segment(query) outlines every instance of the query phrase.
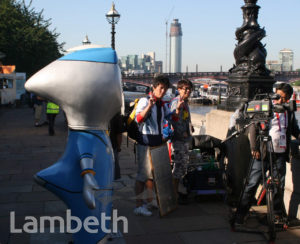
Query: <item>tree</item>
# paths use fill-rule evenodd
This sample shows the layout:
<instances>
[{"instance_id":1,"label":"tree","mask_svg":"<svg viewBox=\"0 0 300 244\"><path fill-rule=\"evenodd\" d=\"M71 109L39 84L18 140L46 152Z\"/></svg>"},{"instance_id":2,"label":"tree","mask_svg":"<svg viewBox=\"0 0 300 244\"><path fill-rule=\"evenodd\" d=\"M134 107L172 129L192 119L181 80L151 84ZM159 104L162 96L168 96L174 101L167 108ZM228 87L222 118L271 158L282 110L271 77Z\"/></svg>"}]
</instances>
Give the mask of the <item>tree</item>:
<instances>
[{"instance_id":1,"label":"tree","mask_svg":"<svg viewBox=\"0 0 300 244\"><path fill-rule=\"evenodd\" d=\"M10 65L16 65L16 70L19 72L26 72L28 77L29 77L40 69L61 56L61 51L62 53L64 43L58 43L57 39L59 35L55 30L49 30L49 26L51 25L51 19L45 20L43 16L43 9L41 12L37 12L31 6L32 0L27 6L24 1L20 2L17 0L0 0L0 52L6 53L6 57L2 59L3 64Z\"/></svg>"}]
</instances>

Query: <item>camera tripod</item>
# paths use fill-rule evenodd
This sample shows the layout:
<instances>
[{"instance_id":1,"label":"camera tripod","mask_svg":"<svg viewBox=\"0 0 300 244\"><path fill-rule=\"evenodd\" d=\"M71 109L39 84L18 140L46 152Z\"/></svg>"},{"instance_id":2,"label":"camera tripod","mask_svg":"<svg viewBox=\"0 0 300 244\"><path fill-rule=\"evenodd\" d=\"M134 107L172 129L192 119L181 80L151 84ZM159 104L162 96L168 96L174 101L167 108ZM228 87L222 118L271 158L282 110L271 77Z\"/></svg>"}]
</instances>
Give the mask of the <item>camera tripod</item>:
<instances>
[{"instance_id":1,"label":"camera tripod","mask_svg":"<svg viewBox=\"0 0 300 244\"><path fill-rule=\"evenodd\" d=\"M261 163L262 183L264 190L266 198L267 210L267 217L268 233L255 229L244 228L236 225L236 221L239 210L240 210L246 186L248 185L254 163L255 158L253 157L250 163L248 170L240 196L236 211L230 221L231 226L233 231L249 232L254 233L259 233L264 235L268 234L268 239L269 243L274 243L276 238L276 233L279 229L286 230L287 226L287 221L286 214L283 202L283 197L282 190L280 186L280 182L278 173L276 177L274 174L274 170L278 171L273 161L273 151L272 139L268 132L269 130L269 121L260 121L259 124L259 133L255 141L259 143L259 150L261 159ZM276 221L274 214L274 201L275 188L277 191L277 193L281 202L283 217L284 220L281 222ZM265 165L263 159L263 153L265 149L268 156L268 164L269 176L267 181L266 174L266 170ZM246 125L247 128L249 125Z\"/></svg>"}]
</instances>

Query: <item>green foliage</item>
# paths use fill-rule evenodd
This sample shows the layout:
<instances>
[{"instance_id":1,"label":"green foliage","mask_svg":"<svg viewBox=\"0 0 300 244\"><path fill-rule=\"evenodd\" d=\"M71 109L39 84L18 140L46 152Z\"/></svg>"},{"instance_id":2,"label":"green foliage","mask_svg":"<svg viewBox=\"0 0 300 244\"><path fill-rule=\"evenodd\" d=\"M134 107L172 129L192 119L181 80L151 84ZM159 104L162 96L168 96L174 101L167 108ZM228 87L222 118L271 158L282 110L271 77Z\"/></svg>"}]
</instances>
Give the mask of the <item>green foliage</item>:
<instances>
[{"instance_id":1,"label":"green foliage","mask_svg":"<svg viewBox=\"0 0 300 244\"><path fill-rule=\"evenodd\" d=\"M6 54L6 57L2 60L5 65L16 65L16 70L19 72L26 72L28 77L29 77L40 69L61 56L61 51L62 53L64 43L58 43L57 39L59 35L54 31L49 30L49 26L51 25L50 19L45 20L43 16L43 11L37 13L34 8L31 7L31 1L27 6L24 1L20 2L17 0L0 0L0 51Z\"/></svg>"},{"instance_id":2,"label":"green foliage","mask_svg":"<svg viewBox=\"0 0 300 244\"><path fill-rule=\"evenodd\" d=\"M300 86L300 80L298 80L294 82L293 81L292 86Z\"/></svg>"}]
</instances>

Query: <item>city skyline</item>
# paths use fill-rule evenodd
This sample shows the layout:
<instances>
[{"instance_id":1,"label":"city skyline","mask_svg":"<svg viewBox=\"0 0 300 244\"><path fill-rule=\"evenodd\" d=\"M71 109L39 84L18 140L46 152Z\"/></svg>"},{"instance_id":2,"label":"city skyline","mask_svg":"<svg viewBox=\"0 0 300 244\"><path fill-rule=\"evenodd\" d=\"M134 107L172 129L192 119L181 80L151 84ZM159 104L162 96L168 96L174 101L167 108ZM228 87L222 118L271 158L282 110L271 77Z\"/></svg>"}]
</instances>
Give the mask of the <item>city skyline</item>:
<instances>
[{"instance_id":1,"label":"city skyline","mask_svg":"<svg viewBox=\"0 0 300 244\"><path fill-rule=\"evenodd\" d=\"M184 33L182 40L182 70L185 71L187 65L189 71L194 72L198 63L198 71L219 71L221 66L223 71L228 71L234 63L233 51L237 42L235 38L235 30L242 25L243 20L241 6L245 4L243 0L233 0L229 1L219 0L203 1L189 0L184 2L179 0L151 1L152 2L135 0L127 1L115 0L115 7L121 15L120 21L116 26L116 50L119 57L134 54L146 53L152 51L156 52L156 59L165 62L166 44L166 21L168 21L168 32L170 27L170 23L176 18L180 20ZM111 27L106 20L105 15L110 9L112 2L107 0L103 1L88 0L84 2L76 0L70 1L47 0L41 1L33 0L32 6L38 11L44 8L44 19L52 19L50 29L54 29L61 34L57 41L66 43L64 50L80 45L86 34L92 43L109 46L111 41ZM285 48L293 50L294 54L294 69L300 69L300 47L298 40L300 35L297 31L300 24L300 17L298 13L300 6L300 0L280 0L276 1L264 0L258 0L257 5L261 6L258 18L258 22L261 27L265 27L267 36L262 41L268 51L267 60L278 60L279 51ZM57 11L62 8L66 11ZM27 4L29 0L24 0Z\"/></svg>"}]
</instances>

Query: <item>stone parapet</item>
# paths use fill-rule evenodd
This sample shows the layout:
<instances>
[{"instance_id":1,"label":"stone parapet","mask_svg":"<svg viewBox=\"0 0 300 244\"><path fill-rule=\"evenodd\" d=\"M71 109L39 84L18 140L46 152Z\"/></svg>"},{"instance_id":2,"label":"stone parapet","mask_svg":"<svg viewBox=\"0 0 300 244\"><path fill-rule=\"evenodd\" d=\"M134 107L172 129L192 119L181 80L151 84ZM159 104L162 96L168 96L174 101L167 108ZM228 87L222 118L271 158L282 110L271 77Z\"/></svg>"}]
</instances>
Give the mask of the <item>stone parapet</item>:
<instances>
[{"instance_id":1,"label":"stone parapet","mask_svg":"<svg viewBox=\"0 0 300 244\"><path fill-rule=\"evenodd\" d=\"M193 135L195 135L206 134L205 127L206 122L206 118L205 115L195 114L197 113L191 113L191 121L194 128L194 132Z\"/></svg>"},{"instance_id":2,"label":"stone parapet","mask_svg":"<svg viewBox=\"0 0 300 244\"><path fill-rule=\"evenodd\" d=\"M221 140L223 140L226 138L230 120L230 118L233 113L234 112L230 112L222 110L213 110L209 112L211 113L206 114L206 125L205 123L206 129L206 134L212 136Z\"/></svg>"},{"instance_id":3,"label":"stone parapet","mask_svg":"<svg viewBox=\"0 0 300 244\"><path fill-rule=\"evenodd\" d=\"M191 120L195 130L194 134L196 135L203 134L209 135L219 139L222 140L226 138L227 133L229 125L230 117L232 114L232 112L225 111L221 110L213 110L206 114L207 115L202 115L194 113L191 114Z\"/></svg>"}]
</instances>

